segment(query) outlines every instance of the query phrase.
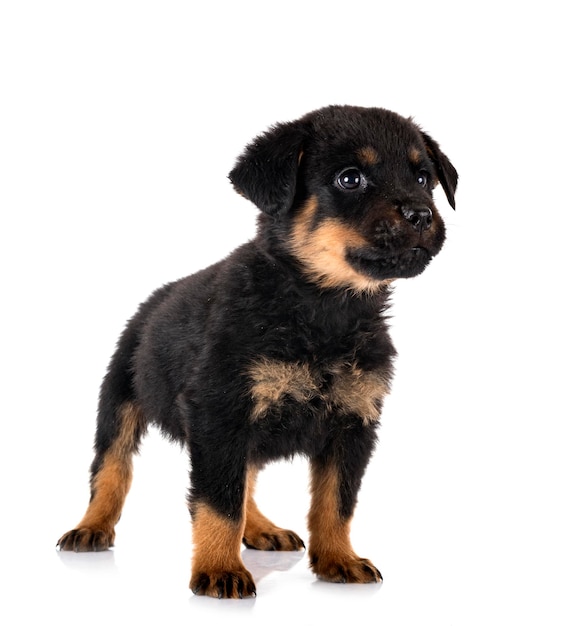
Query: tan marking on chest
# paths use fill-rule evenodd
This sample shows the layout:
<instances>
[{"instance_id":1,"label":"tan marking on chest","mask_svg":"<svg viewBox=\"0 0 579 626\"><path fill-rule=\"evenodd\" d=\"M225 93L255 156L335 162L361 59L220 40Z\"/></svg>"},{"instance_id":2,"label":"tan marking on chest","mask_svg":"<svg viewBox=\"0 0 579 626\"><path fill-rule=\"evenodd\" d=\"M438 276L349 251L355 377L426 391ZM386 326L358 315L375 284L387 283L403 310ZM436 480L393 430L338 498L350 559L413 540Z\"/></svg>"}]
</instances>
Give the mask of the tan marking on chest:
<instances>
[{"instance_id":1,"label":"tan marking on chest","mask_svg":"<svg viewBox=\"0 0 579 626\"><path fill-rule=\"evenodd\" d=\"M285 362L274 360L262 359L252 365L249 371L249 375L252 382L251 393L254 403L251 419L256 420L265 415L269 409L281 403L286 396L302 404L313 398L318 388L318 384L308 365L304 364Z\"/></svg>"},{"instance_id":2,"label":"tan marking on chest","mask_svg":"<svg viewBox=\"0 0 579 626\"><path fill-rule=\"evenodd\" d=\"M383 372L363 370L355 364L342 363L336 364L325 370L316 370L307 364L295 363L266 359L261 359L251 366L248 373L251 381L251 396L254 401L250 419L256 421L266 416L269 411L281 407L288 398L304 405L315 398L321 400L327 411L357 415L366 423L377 421L380 416L382 400L389 389L388 376Z\"/></svg>"},{"instance_id":3,"label":"tan marking on chest","mask_svg":"<svg viewBox=\"0 0 579 626\"><path fill-rule=\"evenodd\" d=\"M330 387L328 393L331 404L343 412L356 414L360 416L365 423L377 421L380 417L383 397L389 392L389 381L386 374L378 371L364 371L355 364L343 364L336 367L333 383Z\"/></svg>"}]
</instances>

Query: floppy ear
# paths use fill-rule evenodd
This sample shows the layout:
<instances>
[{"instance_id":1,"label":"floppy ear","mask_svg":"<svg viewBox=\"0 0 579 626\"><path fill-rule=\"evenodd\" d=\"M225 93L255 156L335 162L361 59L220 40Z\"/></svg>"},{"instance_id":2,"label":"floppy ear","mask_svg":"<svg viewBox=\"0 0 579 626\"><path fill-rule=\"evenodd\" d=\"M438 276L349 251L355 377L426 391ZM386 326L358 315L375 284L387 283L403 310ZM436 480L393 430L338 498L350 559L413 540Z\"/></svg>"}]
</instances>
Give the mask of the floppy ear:
<instances>
[{"instance_id":1,"label":"floppy ear","mask_svg":"<svg viewBox=\"0 0 579 626\"><path fill-rule=\"evenodd\" d=\"M440 181L450 206L455 210L455 203L454 196L458 181L458 173L446 155L441 151L437 142L432 139L429 135L421 131L422 137L426 145L427 151L435 167L437 176Z\"/></svg>"},{"instance_id":2,"label":"floppy ear","mask_svg":"<svg viewBox=\"0 0 579 626\"><path fill-rule=\"evenodd\" d=\"M306 136L305 125L301 122L291 122L276 125L255 139L238 158L236 164L230 173L229 178L236 190L267 214L272 215L291 207L296 190L298 169L303 145Z\"/></svg>"}]
</instances>

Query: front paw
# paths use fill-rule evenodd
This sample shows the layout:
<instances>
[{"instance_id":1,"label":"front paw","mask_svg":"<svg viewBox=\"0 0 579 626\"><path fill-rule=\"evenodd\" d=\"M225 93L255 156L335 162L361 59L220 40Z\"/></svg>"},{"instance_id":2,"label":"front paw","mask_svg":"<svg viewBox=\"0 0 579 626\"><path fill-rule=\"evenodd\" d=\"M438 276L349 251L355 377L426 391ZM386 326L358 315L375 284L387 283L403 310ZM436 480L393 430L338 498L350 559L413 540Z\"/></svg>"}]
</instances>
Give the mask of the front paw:
<instances>
[{"instance_id":1,"label":"front paw","mask_svg":"<svg viewBox=\"0 0 579 626\"><path fill-rule=\"evenodd\" d=\"M230 598L241 599L247 597L255 597L256 593L256 587L252 577L248 570L244 569L239 569L232 571L194 572L190 582L190 587L194 594L199 595L204 595L217 598Z\"/></svg>"},{"instance_id":2,"label":"front paw","mask_svg":"<svg viewBox=\"0 0 579 626\"><path fill-rule=\"evenodd\" d=\"M115 535L114 530L98 528L81 527L72 530L66 533L58 540L57 545L61 551L90 552L104 551L113 546Z\"/></svg>"},{"instance_id":3,"label":"front paw","mask_svg":"<svg viewBox=\"0 0 579 626\"><path fill-rule=\"evenodd\" d=\"M311 556L311 567L314 573L321 579L329 582L346 583L377 583L383 580L380 571L374 566L370 560L357 557L358 556L331 556L322 557L315 554Z\"/></svg>"}]
</instances>

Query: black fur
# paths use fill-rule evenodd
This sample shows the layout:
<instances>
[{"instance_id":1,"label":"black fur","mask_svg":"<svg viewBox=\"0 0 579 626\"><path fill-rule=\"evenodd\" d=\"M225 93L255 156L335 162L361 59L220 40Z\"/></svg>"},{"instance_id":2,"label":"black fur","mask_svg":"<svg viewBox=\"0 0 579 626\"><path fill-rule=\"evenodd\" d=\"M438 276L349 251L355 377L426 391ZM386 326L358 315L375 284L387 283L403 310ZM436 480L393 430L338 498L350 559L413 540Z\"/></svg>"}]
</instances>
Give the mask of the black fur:
<instances>
[{"instance_id":1,"label":"black fur","mask_svg":"<svg viewBox=\"0 0 579 626\"><path fill-rule=\"evenodd\" d=\"M395 353L384 318L393 279L418 275L439 251L445 238L444 226L432 200L432 188L439 181L453 207L458 174L437 144L411 121L383 109L335 106L315 111L294 122L277 125L248 146L229 175L235 189L261 209L257 236L217 264L159 289L140 308L123 333L102 385L92 471L93 491L109 450L121 436L120 406L137 406L145 421L131 432L134 451L148 422L159 427L163 433L187 447L191 457L191 508L193 515L201 502L222 518L243 523L247 467L261 468L266 462L299 454L311 459L313 472L333 467L339 487L337 519L351 519L362 477L375 445L381 395L368 404L371 416L361 414L357 407L366 407L365 386L349 395L342 389L359 374L372 393L375 378L387 389ZM230 587L230 575L210 584L207 572L201 572L192 588L218 596ZM272 367L273 379L262 389L252 377L252 367L263 362ZM281 371L289 363L308 383L282 382ZM346 183L360 175L360 186L348 190L340 186L340 173L353 170ZM61 549L78 549L79 542L66 535L60 540ZM325 577L317 552L310 555L315 572ZM277 384L287 384L280 397L269 402L267 394L275 394ZM226 595L248 595L243 583ZM378 580L377 570L364 562L362 569ZM254 412L260 397L266 407L258 416ZM350 571L340 563L338 571Z\"/></svg>"}]
</instances>

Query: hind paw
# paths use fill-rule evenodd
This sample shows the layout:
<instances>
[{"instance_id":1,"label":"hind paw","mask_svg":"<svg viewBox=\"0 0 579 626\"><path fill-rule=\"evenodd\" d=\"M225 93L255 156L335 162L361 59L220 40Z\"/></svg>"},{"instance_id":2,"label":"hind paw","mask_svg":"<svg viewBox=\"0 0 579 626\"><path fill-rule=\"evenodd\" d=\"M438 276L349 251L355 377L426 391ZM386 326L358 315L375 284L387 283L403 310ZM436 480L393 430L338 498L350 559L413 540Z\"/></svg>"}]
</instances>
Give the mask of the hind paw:
<instances>
[{"instance_id":1,"label":"hind paw","mask_svg":"<svg viewBox=\"0 0 579 626\"><path fill-rule=\"evenodd\" d=\"M94 552L107 550L114 545L115 532L111 530L104 530L100 528L94 528L81 527L72 530L66 533L58 540L57 545L62 551L87 552Z\"/></svg>"},{"instance_id":2,"label":"hind paw","mask_svg":"<svg viewBox=\"0 0 579 626\"><path fill-rule=\"evenodd\" d=\"M292 531L275 527L265 531L248 533L247 531L242 539L245 546L251 549L270 551L298 551L304 549L305 545L303 541L297 534Z\"/></svg>"}]
</instances>

